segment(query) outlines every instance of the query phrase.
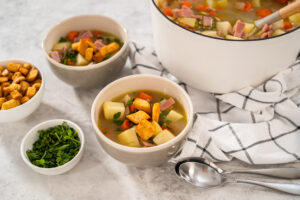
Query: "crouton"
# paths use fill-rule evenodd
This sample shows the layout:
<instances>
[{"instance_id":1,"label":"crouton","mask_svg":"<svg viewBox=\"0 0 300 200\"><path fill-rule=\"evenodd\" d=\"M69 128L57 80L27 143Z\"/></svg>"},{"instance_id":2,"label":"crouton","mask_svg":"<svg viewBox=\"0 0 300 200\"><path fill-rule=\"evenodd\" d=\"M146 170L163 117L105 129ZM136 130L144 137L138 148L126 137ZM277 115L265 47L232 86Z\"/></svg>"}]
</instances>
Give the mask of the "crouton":
<instances>
[{"instance_id":1,"label":"crouton","mask_svg":"<svg viewBox=\"0 0 300 200\"><path fill-rule=\"evenodd\" d=\"M38 91L40 89L41 85L41 83L35 83L31 86L37 89Z\"/></svg>"},{"instance_id":2,"label":"crouton","mask_svg":"<svg viewBox=\"0 0 300 200\"><path fill-rule=\"evenodd\" d=\"M126 116L129 120L136 124L140 123L143 119L149 119L150 117L146 112L142 111L139 111L137 112Z\"/></svg>"},{"instance_id":3,"label":"crouton","mask_svg":"<svg viewBox=\"0 0 300 200\"><path fill-rule=\"evenodd\" d=\"M20 105L20 101L18 100L12 99L8 101L7 101L2 104L1 110L7 110L15 107Z\"/></svg>"},{"instance_id":4,"label":"crouton","mask_svg":"<svg viewBox=\"0 0 300 200\"><path fill-rule=\"evenodd\" d=\"M27 73L26 80L30 82L34 81L37 77L39 72L38 72L37 68L33 67L32 67L28 74Z\"/></svg>"},{"instance_id":5,"label":"crouton","mask_svg":"<svg viewBox=\"0 0 300 200\"><path fill-rule=\"evenodd\" d=\"M160 111L160 103L155 103L153 104L152 113L152 117L153 121L159 122L157 121L159 121Z\"/></svg>"},{"instance_id":6,"label":"crouton","mask_svg":"<svg viewBox=\"0 0 300 200\"><path fill-rule=\"evenodd\" d=\"M120 49L120 45L118 43L114 42L111 43L101 48L100 51L103 57L104 57L108 54L113 53L119 50Z\"/></svg>"},{"instance_id":7,"label":"crouton","mask_svg":"<svg viewBox=\"0 0 300 200\"><path fill-rule=\"evenodd\" d=\"M101 53L100 51L98 52L93 56L93 60L97 62L99 62L103 61L104 57Z\"/></svg>"},{"instance_id":8,"label":"crouton","mask_svg":"<svg viewBox=\"0 0 300 200\"><path fill-rule=\"evenodd\" d=\"M22 66L20 64L10 63L9 63L7 67L9 71L14 72L16 72L20 70L18 69Z\"/></svg>"},{"instance_id":9,"label":"crouton","mask_svg":"<svg viewBox=\"0 0 300 200\"><path fill-rule=\"evenodd\" d=\"M30 70L24 67L20 67L19 71L24 75L27 75L29 71Z\"/></svg>"},{"instance_id":10,"label":"crouton","mask_svg":"<svg viewBox=\"0 0 300 200\"><path fill-rule=\"evenodd\" d=\"M17 99L22 98L22 94L17 90L13 90L10 94L11 95L13 99Z\"/></svg>"},{"instance_id":11,"label":"crouton","mask_svg":"<svg viewBox=\"0 0 300 200\"><path fill-rule=\"evenodd\" d=\"M2 72L2 76L8 76L9 75L9 71L6 69L5 68Z\"/></svg>"},{"instance_id":12,"label":"crouton","mask_svg":"<svg viewBox=\"0 0 300 200\"><path fill-rule=\"evenodd\" d=\"M3 83L8 81L9 80L8 77L0 77L0 83Z\"/></svg>"},{"instance_id":13,"label":"crouton","mask_svg":"<svg viewBox=\"0 0 300 200\"><path fill-rule=\"evenodd\" d=\"M83 56L85 56L85 52L88 47L88 43L87 45L86 41L82 40L79 41L78 52Z\"/></svg>"},{"instance_id":14,"label":"crouton","mask_svg":"<svg viewBox=\"0 0 300 200\"><path fill-rule=\"evenodd\" d=\"M20 89L23 94L25 94L27 90L30 85L29 83L25 81L21 81L20 84L21 88Z\"/></svg>"},{"instance_id":15,"label":"crouton","mask_svg":"<svg viewBox=\"0 0 300 200\"><path fill-rule=\"evenodd\" d=\"M31 69L31 65L29 63L25 63L24 62L23 67L29 70Z\"/></svg>"},{"instance_id":16,"label":"crouton","mask_svg":"<svg viewBox=\"0 0 300 200\"><path fill-rule=\"evenodd\" d=\"M18 83L25 80L26 78L24 76L20 76L18 77L14 79L13 78L13 83Z\"/></svg>"},{"instance_id":17,"label":"crouton","mask_svg":"<svg viewBox=\"0 0 300 200\"><path fill-rule=\"evenodd\" d=\"M91 61L93 57L93 48L87 48L85 51L85 58L87 61Z\"/></svg>"},{"instance_id":18,"label":"crouton","mask_svg":"<svg viewBox=\"0 0 300 200\"><path fill-rule=\"evenodd\" d=\"M23 96L21 99L21 103L23 104L30 100L31 99L27 96Z\"/></svg>"},{"instance_id":19,"label":"crouton","mask_svg":"<svg viewBox=\"0 0 300 200\"><path fill-rule=\"evenodd\" d=\"M133 105L134 105L136 109L146 111L144 112L151 113L151 106L149 102L145 100L140 98L136 98L133 103Z\"/></svg>"},{"instance_id":20,"label":"crouton","mask_svg":"<svg viewBox=\"0 0 300 200\"><path fill-rule=\"evenodd\" d=\"M35 87L28 87L26 94L26 97L27 95L30 99L31 98L35 95L37 90L36 89Z\"/></svg>"},{"instance_id":21,"label":"crouton","mask_svg":"<svg viewBox=\"0 0 300 200\"><path fill-rule=\"evenodd\" d=\"M2 105L6 100L6 98L4 97L0 97L0 109Z\"/></svg>"},{"instance_id":22,"label":"crouton","mask_svg":"<svg viewBox=\"0 0 300 200\"><path fill-rule=\"evenodd\" d=\"M156 129L152 123L145 119L143 119L136 127L135 129L137 133L142 139L146 141L154 135L156 131Z\"/></svg>"}]
</instances>

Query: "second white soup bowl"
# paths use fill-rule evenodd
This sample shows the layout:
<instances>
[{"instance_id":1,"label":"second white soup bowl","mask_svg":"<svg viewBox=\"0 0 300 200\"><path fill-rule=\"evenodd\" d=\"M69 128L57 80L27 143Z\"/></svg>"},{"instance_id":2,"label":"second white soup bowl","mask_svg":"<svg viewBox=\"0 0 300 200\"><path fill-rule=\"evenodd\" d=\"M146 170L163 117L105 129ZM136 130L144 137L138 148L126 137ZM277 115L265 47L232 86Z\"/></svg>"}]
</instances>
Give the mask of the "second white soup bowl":
<instances>
[{"instance_id":1,"label":"second white soup bowl","mask_svg":"<svg viewBox=\"0 0 300 200\"><path fill-rule=\"evenodd\" d=\"M177 84L167 79L151 75L132 75L117 80L105 87L97 96L92 106L91 115L93 126L95 130L98 141L106 152L114 158L128 165L141 167L156 166L168 161L180 147L192 125L193 119L193 108L192 103L187 93ZM187 125L175 138L163 144L157 146L145 148L141 148L129 147L116 143L105 136L98 127L99 118L103 103L110 100L119 95L132 91L136 91L137 90L151 90L161 92L169 95L177 99L185 109L187 117Z\"/></svg>"}]
</instances>

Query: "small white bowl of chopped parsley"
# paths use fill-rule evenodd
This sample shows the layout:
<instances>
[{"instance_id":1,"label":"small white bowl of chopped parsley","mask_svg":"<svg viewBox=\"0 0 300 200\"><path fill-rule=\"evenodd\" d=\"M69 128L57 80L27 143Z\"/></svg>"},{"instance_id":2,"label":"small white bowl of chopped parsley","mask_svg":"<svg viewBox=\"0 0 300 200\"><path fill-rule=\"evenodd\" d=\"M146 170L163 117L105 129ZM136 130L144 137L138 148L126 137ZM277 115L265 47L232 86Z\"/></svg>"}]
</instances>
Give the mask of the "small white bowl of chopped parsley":
<instances>
[{"instance_id":1,"label":"small white bowl of chopped parsley","mask_svg":"<svg viewBox=\"0 0 300 200\"><path fill-rule=\"evenodd\" d=\"M34 127L26 134L21 143L21 154L22 158L27 165L35 171L41 174L48 175L56 175L64 173L70 170L78 163L81 158L83 153L84 143L84 136L83 132L79 126L73 122L68 120L58 119L54 119L39 124Z\"/></svg>"}]
</instances>

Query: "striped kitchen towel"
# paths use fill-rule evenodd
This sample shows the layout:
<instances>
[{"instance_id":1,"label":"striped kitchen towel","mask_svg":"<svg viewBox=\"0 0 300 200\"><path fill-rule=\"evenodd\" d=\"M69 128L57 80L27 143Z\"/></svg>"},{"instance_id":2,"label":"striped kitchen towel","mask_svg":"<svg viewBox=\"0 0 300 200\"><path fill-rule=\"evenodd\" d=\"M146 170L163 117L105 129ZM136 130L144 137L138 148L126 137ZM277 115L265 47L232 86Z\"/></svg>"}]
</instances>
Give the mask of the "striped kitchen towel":
<instances>
[{"instance_id":1,"label":"striped kitchen towel","mask_svg":"<svg viewBox=\"0 0 300 200\"><path fill-rule=\"evenodd\" d=\"M193 127L181 149L170 162L175 162L180 159L191 156L196 157L201 157L215 161L230 161L233 157L251 164L275 164L292 162L300 160L300 67L300 59L286 70L278 74L258 87L248 87L236 92L220 95L202 92L191 87L180 81L166 70L159 61L155 53L152 49L139 45L135 43L131 43L131 50L130 59L132 66L133 73L140 73L155 74L173 80L183 87L190 96L194 105L195 112L195 119Z\"/></svg>"}]
</instances>

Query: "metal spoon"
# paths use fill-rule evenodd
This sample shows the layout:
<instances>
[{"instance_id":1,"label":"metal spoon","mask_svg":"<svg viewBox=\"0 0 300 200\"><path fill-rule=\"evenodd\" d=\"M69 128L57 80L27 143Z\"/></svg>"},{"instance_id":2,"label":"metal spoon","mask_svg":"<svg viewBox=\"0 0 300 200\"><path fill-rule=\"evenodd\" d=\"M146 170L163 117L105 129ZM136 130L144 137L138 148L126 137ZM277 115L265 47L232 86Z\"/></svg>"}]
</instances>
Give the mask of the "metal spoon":
<instances>
[{"instance_id":1,"label":"metal spoon","mask_svg":"<svg viewBox=\"0 0 300 200\"><path fill-rule=\"evenodd\" d=\"M180 165L181 163L189 161L190 162L198 162L209 166L213 168L218 171L218 173L225 175L228 174L242 173L247 174L252 174L261 175L279 178L288 179L300 179L300 168L287 168L289 167L281 168L257 169L233 170L224 170L216 166L214 163L199 157L190 157L185 159L178 162L177 165Z\"/></svg>"},{"instance_id":2,"label":"metal spoon","mask_svg":"<svg viewBox=\"0 0 300 200\"><path fill-rule=\"evenodd\" d=\"M203 163L190 161L180 162L176 164L175 169L177 175L193 185L203 188L210 188L215 187L229 183L244 183L253 184L269 188L283 192L296 195L300 195L300 184L290 183L283 183L267 182L250 180L242 179L229 179L224 176L215 169L208 165Z\"/></svg>"},{"instance_id":3,"label":"metal spoon","mask_svg":"<svg viewBox=\"0 0 300 200\"><path fill-rule=\"evenodd\" d=\"M289 4L288 5L273 13L261 19L254 21L255 28L254 29L249 35L250 36L254 35L257 31L258 30L262 28L265 24L271 24L281 19L284 19L290 16L299 12L300 12L300 0L298 0L293 3Z\"/></svg>"}]
</instances>

